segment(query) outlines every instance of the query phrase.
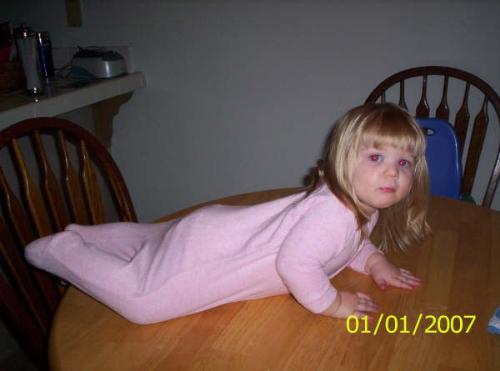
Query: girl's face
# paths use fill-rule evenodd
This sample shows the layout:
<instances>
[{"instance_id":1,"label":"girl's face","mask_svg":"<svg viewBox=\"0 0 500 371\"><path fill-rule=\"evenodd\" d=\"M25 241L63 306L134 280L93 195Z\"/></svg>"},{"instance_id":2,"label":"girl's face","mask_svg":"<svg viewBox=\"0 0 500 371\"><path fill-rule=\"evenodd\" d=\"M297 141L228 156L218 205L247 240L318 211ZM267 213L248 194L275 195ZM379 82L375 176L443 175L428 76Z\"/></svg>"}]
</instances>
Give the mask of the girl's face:
<instances>
[{"instance_id":1,"label":"girl's face","mask_svg":"<svg viewBox=\"0 0 500 371\"><path fill-rule=\"evenodd\" d=\"M362 147L359 152L357 162L353 175L352 184L355 193L366 212L370 214L379 209L383 209L391 206L397 203L406 197L410 191L413 179L414 169L414 158L412 154L403 150L388 146L383 146L376 148L372 146L368 147Z\"/></svg>"}]
</instances>

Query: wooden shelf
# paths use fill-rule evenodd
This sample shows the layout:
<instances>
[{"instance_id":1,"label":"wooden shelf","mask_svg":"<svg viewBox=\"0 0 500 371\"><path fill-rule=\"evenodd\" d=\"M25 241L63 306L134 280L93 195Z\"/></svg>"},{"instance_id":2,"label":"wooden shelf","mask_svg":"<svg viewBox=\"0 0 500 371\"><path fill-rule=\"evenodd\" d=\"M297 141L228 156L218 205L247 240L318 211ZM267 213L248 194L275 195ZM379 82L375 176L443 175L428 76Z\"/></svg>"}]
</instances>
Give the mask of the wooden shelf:
<instances>
[{"instance_id":1,"label":"wooden shelf","mask_svg":"<svg viewBox=\"0 0 500 371\"><path fill-rule=\"evenodd\" d=\"M135 90L146 86L145 77L142 72L136 72L120 77L92 82L81 87L70 86L50 89L49 94L36 98L30 97L22 93L5 95L0 98L0 130L12 124L28 118L39 117L53 117L86 106L92 106L93 115L95 123L96 134L108 148L110 147L112 131L112 119L118 113L120 105L129 100Z\"/></svg>"}]
</instances>

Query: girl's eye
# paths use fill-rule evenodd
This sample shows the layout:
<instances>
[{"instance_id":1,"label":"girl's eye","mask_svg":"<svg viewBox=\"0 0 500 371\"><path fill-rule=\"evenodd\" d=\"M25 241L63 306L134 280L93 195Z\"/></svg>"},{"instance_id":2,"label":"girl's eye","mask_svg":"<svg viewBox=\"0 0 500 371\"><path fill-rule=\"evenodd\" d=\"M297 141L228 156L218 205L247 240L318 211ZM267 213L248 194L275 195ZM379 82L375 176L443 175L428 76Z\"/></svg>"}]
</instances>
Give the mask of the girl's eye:
<instances>
[{"instance_id":1,"label":"girl's eye","mask_svg":"<svg viewBox=\"0 0 500 371\"><path fill-rule=\"evenodd\" d=\"M399 165L405 168L407 168L411 166L411 162L407 160L403 159L402 159L400 160L399 161Z\"/></svg>"},{"instance_id":2,"label":"girl's eye","mask_svg":"<svg viewBox=\"0 0 500 371\"><path fill-rule=\"evenodd\" d=\"M382 155L378 154L373 154L369 155L369 160L375 162L380 162L382 159Z\"/></svg>"}]
</instances>

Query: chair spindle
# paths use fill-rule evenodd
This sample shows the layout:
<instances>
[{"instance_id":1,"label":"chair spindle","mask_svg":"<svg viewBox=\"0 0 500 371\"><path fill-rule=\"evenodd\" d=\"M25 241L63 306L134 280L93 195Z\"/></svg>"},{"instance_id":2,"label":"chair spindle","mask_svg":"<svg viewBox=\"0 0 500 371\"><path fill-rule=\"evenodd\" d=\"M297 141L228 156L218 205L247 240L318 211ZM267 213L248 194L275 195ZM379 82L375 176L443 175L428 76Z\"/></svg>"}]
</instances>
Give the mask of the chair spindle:
<instances>
[{"instance_id":1,"label":"chair spindle","mask_svg":"<svg viewBox=\"0 0 500 371\"><path fill-rule=\"evenodd\" d=\"M485 96L480 110L474 119L473 130L469 146L467 159L464 171L464 180L462 190L464 192L470 194L471 192L479 160L481 150L487 129L488 121L488 116L487 112L488 100L487 96Z\"/></svg>"},{"instance_id":2,"label":"chair spindle","mask_svg":"<svg viewBox=\"0 0 500 371\"><path fill-rule=\"evenodd\" d=\"M115 194L115 200L117 204L117 208L118 214L120 221L127 222L132 221L136 218L131 213L131 211L128 206L127 196L122 193L121 188L119 184L119 180L113 177L108 178L109 183Z\"/></svg>"},{"instance_id":3,"label":"chair spindle","mask_svg":"<svg viewBox=\"0 0 500 371\"><path fill-rule=\"evenodd\" d=\"M61 130L58 130L57 135L57 140L59 155L60 156L64 182L64 187L67 194L68 205L72 218L75 223L85 225L89 224L89 219L87 215L80 181L76 171L71 162L65 139L64 134Z\"/></svg>"},{"instance_id":4,"label":"chair spindle","mask_svg":"<svg viewBox=\"0 0 500 371\"><path fill-rule=\"evenodd\" d=\"M461 153L463 153L465 141L469 124L470 116L468 106L469 94L470 88L470 84L468 81L466 84L463 100L461 105L455 117L455 121L454 125L458 138Z\"/></svg>"},{"instance_id":5,"label":"chair spindle","mask_svg":"<svg viewBox=\"0 0 500 371\"><path fill-rule=\"evenodd\" d=\"M21 205L21 204L12 191L9 185L1 167L0 168L0 188L3 202L2 204L4 213L10 220L16 234L17 240L24 246L36 238L32 231L30 222L27 215Z\"/></svg>"},{"instance_id":6,"label":"chair spindle","mask_svg":"<svg viewBox=\"0 0 500 371\"><path fill-rule=\"evenodd\" d=\"M437 109L436 110L436 117L448 121L449 119L449 109L447 100L448 88L448 83L449 77L447 74L444 78L443 90L441 100Z\"/></svg>"},{"instance_id":7,"label":"chair spindle","mask_svg":"<svg viewBox=\"0 0 500 371\"><path fill-rule=\"evenodd\" d=\"M422 86L422 90L421 97L416 109L416 116L419 117L429 117L429 107L427 99L427 75L423 75Z\"/></svg>"},{"instance_id":8,"label":"chair spindle","mask_svg":"<svg viewBox=\"0 0 500 371\"><path fill-rule=\"evenodd\" d=\"M483 199L482 206L487 207L491 204L495 195L495 191L497 187L499 182L500 172L500 154L498 154L496 159L493 171L490 177L487 188L487 191Z\"/></svg>"},{"instance_id":9,"label":"chair spindle","mask_svg":"<svg viewBox=\"0 0 500 371\"><path fill-rule=\"evenodd\" d=\"M59 190L60 188L55 176L50 166L40 135L39 131L35 131L33 135L33 139L35 146L35 153L40 164L41 174L41 187L48 202L53 221L54 221L55 231L62 231L66 225L69 224L69 219L64 208L64 204L63 197Z\"/></svg>"},{"instance_id":10,"label":"chair spindle","mask_svg":"<svg viewBox=\"0 0 500 371\"><path fill-rule=\"evenodd\" d=\"M24 199L27 205L38 234L38 237L42 237L50 234L53 232L49 222L48 216L42 198L29 174L24 157L17 141L18 140L13 139L10 144L16 161L16 164L22 180L22 186Z\"/></svg>"},{"instance_id":11,"label":"chair spindle","mask_svg":"<svg viewBox=\"0 0 500 371\"><path fill-rule=\"evenodd\" d=\"M105 222L105 218L100 188L97 181L96 173L89 156L86 144L82 140L80 143L80 155L82 174L84 192L89 210L92 224L100 224Z\"/></svg>"},{"instance_id":12,"label":"chair spindle","mask_svg":"<svg viewBox=\"0 0 500 371\"><path fill-rule=\"evenodd\" d=\"M404 80L401 80L400 83L400 92L399 101L398 105L406 110L408 110L408 108L405 99L405 93Z\"/></svg>"}]
</instances>

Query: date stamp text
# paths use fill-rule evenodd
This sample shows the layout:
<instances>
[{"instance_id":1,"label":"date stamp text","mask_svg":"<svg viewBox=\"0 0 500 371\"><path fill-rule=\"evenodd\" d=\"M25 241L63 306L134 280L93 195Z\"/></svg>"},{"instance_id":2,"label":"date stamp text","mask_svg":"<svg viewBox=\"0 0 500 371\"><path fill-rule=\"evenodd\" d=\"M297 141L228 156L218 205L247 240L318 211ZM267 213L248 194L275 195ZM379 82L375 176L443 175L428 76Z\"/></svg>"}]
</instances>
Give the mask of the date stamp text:
<instances>
[{"instance_id":1,"label":"date stamp text","mask_svg":"<svg viewBox=\"0 0 500 371\"><path fill-rule=\"evenodd\" d=\"M445 334L449 333L456 334L468 334L471 330L476 319L476 315L433 315L420 313L415 321L410 321L407 315L403 315L399 316L380 313L374 322L371 321L366 317L359 318L353 315L346 318L346 329L349 334L367 334L376 335L384 331L389 334L410 334L414 337L419 331L425 334Z\"/></svg>"}]
</instances>

